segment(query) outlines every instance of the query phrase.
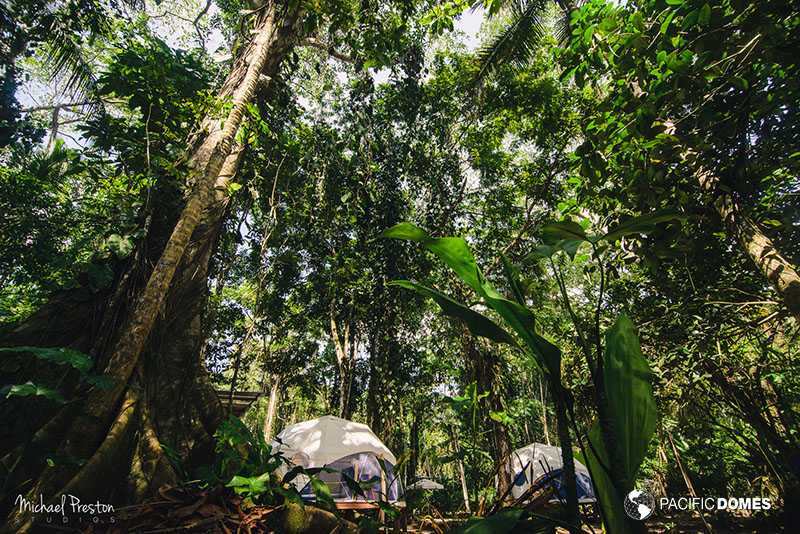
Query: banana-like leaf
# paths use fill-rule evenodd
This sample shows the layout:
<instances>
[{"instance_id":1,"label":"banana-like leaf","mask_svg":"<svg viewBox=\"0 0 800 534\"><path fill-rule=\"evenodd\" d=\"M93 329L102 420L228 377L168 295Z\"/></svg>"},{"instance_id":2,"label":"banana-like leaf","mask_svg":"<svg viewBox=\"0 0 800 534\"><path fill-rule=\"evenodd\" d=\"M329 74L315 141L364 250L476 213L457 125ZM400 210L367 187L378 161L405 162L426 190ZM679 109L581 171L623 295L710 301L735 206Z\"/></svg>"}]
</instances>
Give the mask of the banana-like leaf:
<instances>
[{"instance_id":1,"label":"banana-like leaf","mask_svg":"<svg viewBox=\"0 0 800 534\"><path fill-rule=\"evenodd\" d=\"M525 299L524 290L519 281L519 271L509 260L504 254L501 257L505 274L515 300L520 304L524 306L525 304Z\"/></svg>"},{"instance_id":2,"label":"banana-like leaf","mask_svg":"<svg viewBox=\"0 0 800 534\"><path fill-rule=\"evenodd\" d=\"M508 508L493 515L483 518L472 518L463 526L453 531L457 534L501 534L517 532L516 528L522 516L524 510L520 508Z\"/></svg>"},{"instance_id":3,"label":"banana-like leaf","mask_svg":"<svg viewBox=\"0 0 800 534\"><path fill-rule=\"evenodd\" d=\"M561 351L535 332L535 320L533 314L525 306L507 299L497 292L483 276L465 239L452 237L430 238L426 232L409 223L401 223L383 232L384 237L407 239L423 243L425 247L442 259L455 273L481 297L488 306L495 310L512 329L520 336L545 372L558 374L560 370ZM445 296L450 302L461 305ZM405 286L416 290L416 287Z\"/></svg>"},{"instance_id":4,"label":"banana-like leaf","mask_svg":"<svg viewBox=\"0 0 800 534\"><path fill-rule=\"evenodd\" d=\"M564 221L550 223L542 227L541 232L542 239L545 244L554 244L560 241L588 241L589 238L582 227L577 222L566 220Z\"/></svg>"},{"instance_id":5,"label":"banana-like leaf","mask_svg":"<svg viewBox=\"0 0 800 534\"><path fill-rule=\"evenodd\" d=\"M624 313L606 334L603 366L606 397L608 401L609 416L613 420L615 431L614 441L624 465L615 466L624 470L627 480L634 481L645 455L657 423L657 412L651 385L652 374L648 364L641 351L638 337L630 320ZM605 469L611 466L600 425L596 422L589 433L590 448L586 453L592 475L593 483L599 495L607 531L623 534L631 531L624 511L622 497L633 488L615 488Z\"/></svg>"},{"instance_id":6,"label":"banana-like leaf","mask_svg":"<svg viewBox=\"0 0 800 534\"><path fill-rule=\"evenodd\" d=\"M496 291L489 283L485 282L482 287L485 302L501 316L505 321L520 337L531 352L536 358L541 368L546 372L559 376L560 370L561 352L557 347L535 332L535 318L528 308L505 298Z\"/></svg>"},{"instance_id":7,"label":"banana-like leaf","mask_svg":"<svg viewBox=\"0 0 800 534\"><path fill-rule=\"evenodd\" d=\"M496 342L505 343L516 346L516 342L511 335L493 321L482 314L455 300L443 293L415 282L404 280L389 281L391 285L413 290L426 297L431 298L435 301L446 315L461 320L474 335L487 338Z\"/></svg>"},{"instance_id":8,"label":"banana-like leaf","mask_svg":"<svg viewBox=\"0 0 800 534\"><path fill-rule=\"evenodd\" d=\"M383 232L383 237L408 240L419 242L445 262L458 276L462 280L474 290L480 294L483 277L478 268L472 253L465 240L457 237L432 238L423 230L410 223L400 223Z\"/></svg>"},{"instance_id":9,"label":"banana-like leaf","mask_svg":"<svg viewBox=\"0 0 800 534\"><path fill-rule=\"evenodd\" d=\"M627 235L645 233L652 230L657 224L675 220L684 221L689 217L685 214L672 210L661 210L652 213L632 218L610 229L608 233L598 238L598 240L604 240L612 243Z\"/></svg>"}]
</instances>

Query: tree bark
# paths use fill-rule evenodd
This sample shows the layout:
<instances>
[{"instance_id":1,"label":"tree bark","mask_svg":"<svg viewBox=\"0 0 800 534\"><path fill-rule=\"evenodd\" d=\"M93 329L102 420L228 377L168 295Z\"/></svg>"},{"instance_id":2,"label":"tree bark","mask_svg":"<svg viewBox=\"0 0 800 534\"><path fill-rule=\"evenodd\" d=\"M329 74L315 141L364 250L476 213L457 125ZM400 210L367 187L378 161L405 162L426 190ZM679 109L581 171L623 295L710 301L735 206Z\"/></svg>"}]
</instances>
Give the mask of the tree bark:
<instances>
[{"instance_id":1,"label":"tree bark","mask_svg":"<svg viewBox=\"0 0 800 534\"><path fill-rule=\"evenodd\" d=\"M752 260L764 276L768 279L795 320L800 324L800 276L796 267L779 252L769 237L743 212L739 203L732 192L721 187L719 177L707 168L700 166L695 173L702 189L715 196L714 207L726 226L731 236L735 237L744 251Z\"/></svg>"},{"instance_id":2,"label":"tree bark","mask_svg":"<svg viewBox=\"0 0 800 534\"><path fill-rule=\"evenodd\" d=\"M548 425L547 412L547 407L544 390L544 382L541 376L538 378L539 386L539 390L541 409L541 417L545 440L546 445L550 445L551 444Z\"/></svg>"},{"instance_id":3,"label":"tree bark","mask_svg":"<svg viewBox=\"0 0 800 534\"><path fill-rule=\"evenodd\" d=\"M453 450L456 457L457 467L461 484L462 494L465 510L469 514L471 514L468 486L467 484L464 466L462 459L457 431L453 428L451 431L451 437L453 445Z\"/></svg>"},{"instance_id":4,"label":"tree bark","mask_svg":"<svg viewBox=\"0 0 800 534\"><path fill-rule=\"evenodd\" d=\"M272 438L273 431L275 426L275 422L277 418L278 405L280 395L281 379L280 375L275 375L272 381L266 416L263 429L264 440L269 443Z\"/></svg>"},{"instance_id":5,"label":"tree bark","mask_svg":"<svg viewBox=\"0 0 800 534\"><path fill-rule=\"evenodd\" d=\"M339 418L347 419L351 417L351 395L355 355L355 334L350 321L345 321L341 334L338 327L333 308L331 308L330 315L330 321L331 337L334 343L336 354L339 378L338 405Z\"/></svg>"},{"instance_id":6,"label":"tree bark","mask_svg":"<svg viewBox=\"0 0 800 534\"><path fill-rule=\"evenodd\" d=\"M482 350L466 328L463 329L462 344L467 365L472 366L472 379L476 384L479 393L488 392L486 407L480 407L481 419L487 421L490 429L490 445L498 476L497 481L498 495L508 495L513 478L511 471L511 449L508 430L504 424L491 418L489 412L504 412L500 379L500 361L498 355L490 351Z\"/></svg>"}]
</instances>

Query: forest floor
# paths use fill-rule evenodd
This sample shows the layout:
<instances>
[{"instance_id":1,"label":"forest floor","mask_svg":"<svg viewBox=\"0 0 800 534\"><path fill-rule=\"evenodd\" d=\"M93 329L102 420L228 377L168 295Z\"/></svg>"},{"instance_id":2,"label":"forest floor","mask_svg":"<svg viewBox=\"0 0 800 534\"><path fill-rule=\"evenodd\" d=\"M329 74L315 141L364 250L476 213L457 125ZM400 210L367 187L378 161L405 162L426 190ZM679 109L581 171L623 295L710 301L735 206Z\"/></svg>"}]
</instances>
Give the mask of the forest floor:
<instances>
[{"instance_id":1,"label":"forest floor","mask_svg":"<svg viewBox=\"0 0 800 534\"><path fill-rule=\"evenodd\" d=\"M244 499L221 487L202 490L197 488L165 487L160 490L157 497L145 503L116 509L112 520L90 523L76 531L88 534L124 534L131 533L150 534L174 532L231 533L280 533L286 531L279 526L286 520L278 517L285 511L285 506L246 506ZM771 533L785 531L774 519L758 517L726 517L710 519L712 531L717 534ZM707 531L700 517L683 514L670 517L657 517L647 520L646 525L648 534L673 533L677 534L702 533ZM301 530L306 534L330 533L332 523L336 532L353 532L357 529L355 523L345 521L310 505L305 509L324 516L309 521L310 528ZM440 520L432 522L430 516L423 518L409 517L407 532L439 534L458 526L458 520L439 516ZM602 528L598 521L589 525L592 532L601 534ZM383 532L399 532L393 528L387 527ZM558 529L559 534L567 534L564 530ZM337 521L341 521L340 526L335 526ZM310 525L316 521L318 526Z\"/></svg>"}]
</instances>

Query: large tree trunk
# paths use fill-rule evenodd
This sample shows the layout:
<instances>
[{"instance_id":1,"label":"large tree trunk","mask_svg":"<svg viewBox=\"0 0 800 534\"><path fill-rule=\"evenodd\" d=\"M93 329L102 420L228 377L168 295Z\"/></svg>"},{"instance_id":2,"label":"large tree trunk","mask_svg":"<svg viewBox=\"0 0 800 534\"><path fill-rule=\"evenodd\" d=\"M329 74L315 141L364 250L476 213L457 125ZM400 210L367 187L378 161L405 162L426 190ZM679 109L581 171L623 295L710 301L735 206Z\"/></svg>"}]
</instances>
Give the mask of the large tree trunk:
<instances>
[{"instance_id":1,"label":"large tree trunk","mask_svg":"<svg viewBox=\"0 0 800 534\"><path fill-rule=\"evenodd\" d=\"M345 321L341 334L336 320L333 308L331 308L330 319L331 337L334 343L337 360L339 383L338 399L339 403L338 411L341 418L348 419L351 417L351 395L355 357L355 333L351 321Z\"/></svg>"},{"instance_id":2,"label":"large tree trunk","mask_svg":"<svg viewBox=\"0 0 800 534\"><path fill-rule=\"evenodd\" d=\"M456 428L451 428L451 439L455 456L461 487L463 500L467 514L471 514L471 510L470 503L468 486L461 452L458 434Z\"/></svg>"},{"instance_id":3,"label":"large tree trunk","mask_svg":"<svg viewBox=\"0 0 800 534\"><path fill-rule=\"evenodd\" d=\"M696 174L702 188L715 196L714 206L727 228L730 235L736 238L746 254L751 258L762 273L771 283L787 308L799 324L800 322L800 277L795 266L781 255L771 240L742 210L738 201L730 191L719 187L719 176L704 167L699 167Z\"/></svg>"},{"instance_id":4,"label":"large tree trunk","mask_svg":"<svg viewBox=\"0 0 800 534\"><path fill-rule=\"evenodd\" d=\"M487 405L481 407L481 420L486 421L490 429L490 447L497 473L497 488L499 497L509 495L513 478L510 459L512 450L509 440L509 431L503 423L491 418L489 412L504 412L502 387L500 379L500 361L497 355L493 352L480 349L474 338L465 327L462 334L462 346L466 363L471 369L472 376L471 380L475 382L479 393L488 392Z\"/></svg>"},{"instance_id":5,"label":"large tree trunk","mask_svg":"<svg viewBox=\"0 0 800 534\"><path fill-rule=\"evenodd\" d=\"M210 220L208 207L214 212L215 182L224 172L245 108L252 100L261 74L265 71L274 72L296 36L300 8L287 9L272 2L260 11L256 37L234 67L219 96L232 99L233 107L222 128L217 118L209 116L192 146L188 159L193 189L142 294L118 334L108 334L113 346L105 370L115 383L111 390L93 389L79 411L67 407L38 431L33 441L41 445L61 443L58 453L87 461L79 470L67 465L46 468L28 493L38 499L39 492L49 501L67 489L88 501L92 497L119 500L124 479L130 478L134 495L152 492L160 482L174 480L175 476L160 444L167 443L180 453L188 451L193 443L187 436L208 434L220 420L219 404L209 386L199 354L199 344L203 337L199 313L204 305L207 268L213 239L189 240L198 233L200 218ZM13 530L30 528L29 518L15 513L7 528ZM181 332L186 344L170 342L170 333ZM201 270L178 268L185 264L196 265L200 262ZM62 346L75 346L74 339L68 341L66 331ZM149 339L150 347L145 358L141 356ZM207 230L218 233L218 225L211 224ZM93 309L95 299L88 299L87 309ZM84 332L77 328L72 335L80 338ZM168 323L165 319L186 322L182 324ZM185 309L187 301L198 308Z\"/></svg>"},{"instance_id":6,"label":"large tree trunk","mask_svg":"<svg viewBox=\"0 0 800 534\"><path fill-rule=\"evenodd\" d=\"M266 416L263 428L263 433L265 441L269 443L273 436L272 436L277 418L278 407L280 394L281 380L280 375L275 375L272 381Z\"/></svg>"},{"instance_id":7,"label":"large tree trunk","mask_svg":"<svg viewBox=\"0 0 800 534\"><path fill-rule=\"evenodd\" d=\"M541 408L541 419L544 435L545 443L550 446L551 442L549 432L548 422L547 415L547 407L545 394L544 387L544 381L540 375L538 378L539 391L539 395Z\"/></svg>"}]
</instances>

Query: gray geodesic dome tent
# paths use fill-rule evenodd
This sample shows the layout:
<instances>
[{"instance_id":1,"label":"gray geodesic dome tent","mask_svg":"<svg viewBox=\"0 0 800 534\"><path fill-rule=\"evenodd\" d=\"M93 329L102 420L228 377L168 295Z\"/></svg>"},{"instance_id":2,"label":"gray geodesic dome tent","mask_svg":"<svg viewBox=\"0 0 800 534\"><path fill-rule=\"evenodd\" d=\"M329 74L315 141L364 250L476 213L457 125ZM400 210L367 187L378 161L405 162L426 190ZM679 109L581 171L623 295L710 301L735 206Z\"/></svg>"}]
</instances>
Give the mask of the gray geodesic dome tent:
<instances>
[{"instance_id":1,"label":"gray geodesic dome tent","mask_svg":"<svg viewBox=\"0 0 800 534\"><path fill-rule=\"evenodd\" d=\"M396 458L367 425L329 415L291 425L278 434L272 444L273 451L281 454L288 460L290 465L282 464L277 473L282 476L291 469L291 464L309 468L328 468L315 475L327 485L335 501L375 501L379 500L393 502L402 501L403 491L400 480L394 473ZM301 473L291 481L304 499L313 500L314 496L309 477ZM364 495L359 495L346 480L348 479L362 483L375 480L374 484L362 489Z\"/></svg>"},{"instance_id":2,"label":"gray geodesic dome tent","mask_svg":"<svg viewBox=\"0 0 800 534\"><path fill-rule=\"evenodd\" d=\"M540 443L532 443L513 452L509 460L511 464L514 485L511 492L515 499L520 497L530 490L534 492L551 486L560 498L565 498L565 493L562 487L563 465L561 448ZM575 460L576 483L579 502L586 503L596 502L596 497L589 472L585 465Z\"/></svg>"}]
</instances>

